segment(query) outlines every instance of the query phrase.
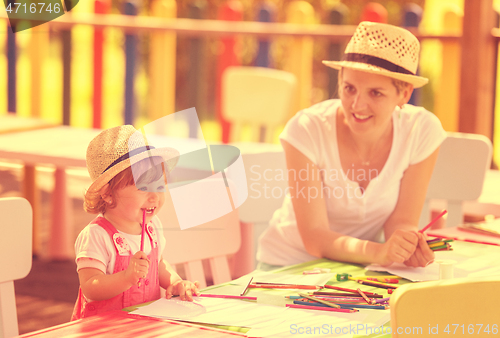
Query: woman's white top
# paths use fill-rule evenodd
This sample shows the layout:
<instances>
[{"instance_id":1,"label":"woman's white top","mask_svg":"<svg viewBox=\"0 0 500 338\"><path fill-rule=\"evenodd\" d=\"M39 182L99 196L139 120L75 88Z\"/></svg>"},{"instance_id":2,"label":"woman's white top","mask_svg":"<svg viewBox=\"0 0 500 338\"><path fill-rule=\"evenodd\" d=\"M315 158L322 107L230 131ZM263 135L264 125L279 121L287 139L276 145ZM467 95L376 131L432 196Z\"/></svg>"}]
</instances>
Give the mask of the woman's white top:
<instances>
[{"instance_id":1,"label":"woman's white top","mask_svg":"<svg viewBox=\"0 0 500 338\"><path fill-rule=\"evenodd\" d=\"M423 108L407 104L400 110L395 110L392 116L393 126L393 137L392 146L387 161L377 177L372 179L364 192L352 178L358 175L367 175L376 176L376 171L348 169L345 173L341 165L337 143L336 122L337 111L341 104L339 99L324 101L297 113L287 124L280 137L300 151L318 167L323 185L322 191L299 191L292 186L284 199L282 207L275 212L269 226L259 239L258 260L271 265L289 265L317 259L306 252L298 230L290 195L312 198L320 194L324 196L330 230L360 239L383 242L383 226L395 207L398 199L401 180L405 171L409 166L420 162L432 154L446 137L446 133L437 117ZM302 174L296 173L298 179L308 180L305 170ZM294 173L288 172L288 176Z\"/></svg>"}]
</instances>

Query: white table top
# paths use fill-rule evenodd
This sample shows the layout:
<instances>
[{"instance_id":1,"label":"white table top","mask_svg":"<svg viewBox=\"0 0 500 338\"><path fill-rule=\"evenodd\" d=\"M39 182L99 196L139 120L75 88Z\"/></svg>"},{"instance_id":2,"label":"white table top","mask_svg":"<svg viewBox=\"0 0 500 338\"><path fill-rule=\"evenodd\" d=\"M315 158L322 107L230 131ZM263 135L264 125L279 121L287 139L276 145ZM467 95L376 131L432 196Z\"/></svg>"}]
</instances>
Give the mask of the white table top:
<instances>
[{"instance_id":1,"label":"white table top","mask_svg":"<svg viewBox=\"0 0 500 338\"><path fill-rule=\"evenodd\" d=\"M57 125L48 121L38 118L20 117L20 116L13 114L7 114L5 115L0 115L0 134L24 131L44 128L53 127Z\"/></svg>"},{"instance_id":2,"label":"white table top","mask_svg":"<svg viewBox=\"0 0 500 338\"><path fill-rule=\"evenodd\" d=\"M34 130L22 132L5 134L0 134L0 158L20 160L27 164L40 164L44 163L53 164L59 167L73 166L78 167L86 167L85 155L89 142L101 131L96 129L89 129L64 126L58 127Z\"/></svg>"}]
</instances>

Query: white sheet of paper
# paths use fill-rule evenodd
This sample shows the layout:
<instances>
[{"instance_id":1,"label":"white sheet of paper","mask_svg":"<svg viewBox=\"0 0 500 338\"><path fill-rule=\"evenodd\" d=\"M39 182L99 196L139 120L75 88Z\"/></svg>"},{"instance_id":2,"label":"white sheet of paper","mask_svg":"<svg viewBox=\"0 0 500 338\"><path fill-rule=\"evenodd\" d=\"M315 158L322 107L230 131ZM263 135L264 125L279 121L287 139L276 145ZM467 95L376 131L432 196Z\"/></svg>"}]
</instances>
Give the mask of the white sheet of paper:
<instances>
[{"instance_id":1,"label":"white sheet of paper","mask_svg":"<svg viewBox=\"0 0 500 338\"><path fill-rule=\"evenodd\" d=\"M366 320L369 316L369 311L362 311L355 313L343 313L286 308L232 299L206 298L196 297L194 302L189 302L172 299L161 299L135 310L133 314L159 318L179 320L200 323L247 327L251 328L247 335L255 337L289 337L300 331L309 328L316 329L319 336L352 337L352 332L364 330L376 324L371 319L368 324ZM320 326L322 332L318 331ZM377 316L377 321L381 318Z\"/></svg>"},{"instance_id":2,"label":"white sheet of paper","mask_svg":"<svg viewBox=\"0 0 500 338\"><path fill-rule=\"evenodd\" d=\"M458 241L452 242L453 251L441 251L435 252L435 260L453 260L457 262L454 266L454 278L500 275L500 247L495 246L471 243L466 243ZM408 267L403 264L393 264L388 267L384 267L374 264L367 266L367 270L391 273L413 281L431 281L439 279L439 263L433 263L424 268L422 267L416 268Z\"/></svg>"},{"instance_id":3,"label":"white sheet of paper","mask_svg":"<svg viewBox=\"0 0 500 338\"><path fill-rule=\"evenodd\" d=\"M240 300L231 299L209 298L196 297L193 302L162 299L156 301L150 304L133 311L134 314L162 318L212 324L248 327L279 317L288 309L284 307L279 307ZM191 314L184 310L179 317L175 312L179 306L179 302L194 304L190 308L194 310ZM195 311L200 305L204 309L204 312Z\"/></svg>"},{"instance_id":4,"label":"white sheet of paper","mask_svg":"<svg viewBox=\"0 0 500 338\"><path fill-rule=\"evenodd\" d=\"M251 328L246 334L249 337L292 337L296 336L319 337L323 336L348 338L352 337L357 328L365 328L363 323L368 314L362 312L352 313L342 313L321 311L297 309L290 309L286 313L286 319L279 323L275 321L261 324Z\"/></svg>"}]
</instances>

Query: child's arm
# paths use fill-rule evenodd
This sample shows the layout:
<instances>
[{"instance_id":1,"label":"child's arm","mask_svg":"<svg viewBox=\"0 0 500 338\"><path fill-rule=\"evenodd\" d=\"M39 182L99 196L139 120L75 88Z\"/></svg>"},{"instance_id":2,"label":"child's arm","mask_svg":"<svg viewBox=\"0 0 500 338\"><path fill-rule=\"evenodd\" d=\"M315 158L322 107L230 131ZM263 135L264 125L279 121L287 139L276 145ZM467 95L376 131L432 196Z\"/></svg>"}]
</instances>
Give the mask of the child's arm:
<instances>
[{"instance_id":1,"label":"child's arm","mask_svg":"<svg viewBox=\"0 0 500 338\"><path fill-rule=\"evenodd\" d=\"M174 295L179 295L181 300L185 300L192 301L192 295L199 295L199 281L194 282L182 280L182 279L174 270L169 263L161 258L159 265L159 270L160 286L166 289L166 298L169 299Z\"/></svg>"},{"instance_id":2,"label":"child's arm","mask_svg":"<svg viewBox=\"0 0 500 338\"><path fill-rule=\"evenodd\" d=\"M149 261L146 254L139 250L131 259L127 269L110 275L105 274L101 270L93 268L83 268L78 271L81 289L86 298L96 301L109 299L127 290L132 286L137 285L140 278L146 276L149 268Z\"/></svg>"}]
</instances>

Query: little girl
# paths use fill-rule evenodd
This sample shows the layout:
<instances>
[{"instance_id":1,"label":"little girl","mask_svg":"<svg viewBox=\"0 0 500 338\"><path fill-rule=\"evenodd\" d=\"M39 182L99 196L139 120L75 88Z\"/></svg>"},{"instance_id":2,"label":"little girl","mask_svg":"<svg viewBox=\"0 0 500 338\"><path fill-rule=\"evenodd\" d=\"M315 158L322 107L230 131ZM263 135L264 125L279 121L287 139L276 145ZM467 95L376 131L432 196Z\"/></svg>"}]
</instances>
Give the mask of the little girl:
<instances>
[{"instance_id":1,"label":"little girl","mask_svg":"<svg viewBox=\"0 0 500 338\"><path fill-rule=\"evenodd\" d=\"M88 146L86 159L88 171L93 182L85 194L84 207L87 212L99 215L80 232L75 244L77 269L80 283L79 295L73 313L72 320L86 317L107 311L120 309L160 298L160 286L166 289L166 297L170 299L174 295L179 295L181 300L192 300L192 295L198 295L199 283L182 280L169 264L161 258L165 243L161 223L156 215L164 203L165 197L166 176L176 164L179 154L175 149L167 148L157 149L147 143L144 136L130 125L106 129L93 139ZM145 234L142 229L143 220L146 225ZM141 250L141 238L145 247Z\"/></svg>"}]
</instances>

